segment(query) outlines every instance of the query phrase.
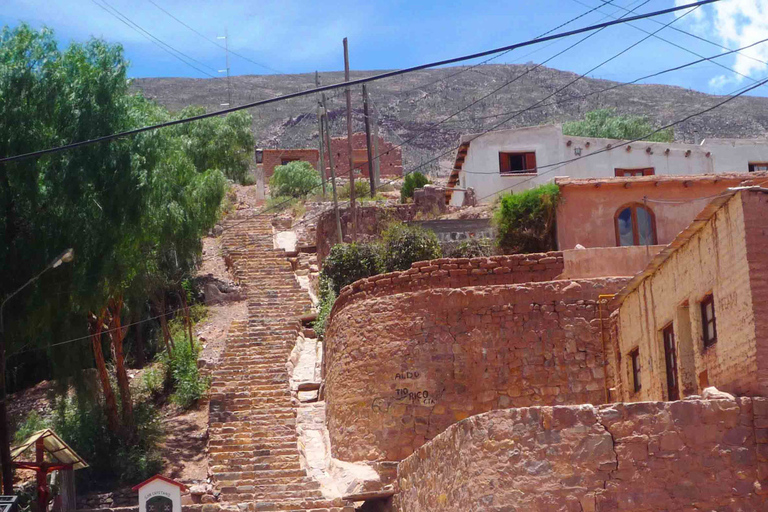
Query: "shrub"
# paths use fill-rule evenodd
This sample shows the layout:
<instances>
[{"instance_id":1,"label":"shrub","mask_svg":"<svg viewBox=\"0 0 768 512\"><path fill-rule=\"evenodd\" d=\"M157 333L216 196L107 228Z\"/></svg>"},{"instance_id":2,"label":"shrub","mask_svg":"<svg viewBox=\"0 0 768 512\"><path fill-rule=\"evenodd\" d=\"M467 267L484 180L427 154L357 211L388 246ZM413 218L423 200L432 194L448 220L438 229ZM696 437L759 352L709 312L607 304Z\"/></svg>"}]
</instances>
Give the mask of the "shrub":
<instances>
[{"instance_id":1,"label":"shrub","mask_svg":"<svg viewBox=\"0 0 768 512\"><path fill-rule=\"evenodd\" d=\"M162 461L158 448L163 435L162 427L156 408L149 404L139 403L134 406L134 416L136 435L131 439L126 439L108 428L106 418L100 405L81 399L63 398L57 404L53 418L53 428L73 449L88 462L89 468L76 472L80 492L86 491L90 488L109 487L116 480L123 483L132 484L145 479L160 471L162 467Z\"/></svg>"},{"instance_id":2,"label":"shrub","mask_svg":"<svg viewBox=\"0 0 768 512\"><path fill-rule=\"evenodd\" d=\"M22 424L18 428L14 434L13 439L13 444L17 445L20 444L33 434L50 426L50 422L33 410L27 416Z\"/></svg>"},{"instance_id":3,"label":"shrub","mask_svg":"<svg viewBox=\"0 0 768 512\"><path fill-rule=\"evenodd\" d=\"M355 182L355 192L356 198L362 199L365 198L370 198L370 182L364 179L356 179ZM338 189L338 199L350 199L350 187L349 183L348 183Z\"/></svg>"},{"instance_id":4,"label":"shrub","mask_svg":"<svg viewBox=\"0 0 768 512\"><path fill-rule=\"evenodd\" d=\"M284 165L275 167L274 172L269 181L270 191L270 197L288 196L296 198L302 198L321 185L321 179L319 174L312 165L304 161L294 161Z\"/></svg>"},{"instance_id":5,"label":"shrub","mask_svg":"<svg viewBox=\"0 0 768 512\"><path fill-rule=\"evenodd\" d=\"M200 348L196 342L193 348L182 332L173 337L175 346L170 357L165 351L161 354L160 359L170 377L174 390L170 398L172 402L184 409L189 408L203 397L209 386L209 380L201 376L197 364L197 360Z\"/></svg>"},{"instance_id":6,"label":"shrub","mask_svg":"<svg viewBox=\"0 0 768 512\"><path fill-rule=\"evenodd\" d=\"M583 120L564 123L562 130L564 135L621 139L631 140L645 137L655 129L651 123L641 116L625 115L620 115L612 108L594 110L586 113ZM655 133L647 138L647 140L659 142L671 142L675 139L672 127Z\"/></svg>"},{"instance_id":7,"label":"shrub","mask_svg":"<svg viewBox=\"0 0 768 512\"><path fill-rule=\"evenodd\" d=\"M401 188L401 202L404 203L409 199L413 198L414 192L415 189L420 188L427 184L431 183L429 179L423 174L417 171L408 174L405 176L403 184Z\"/></svg>"},{"instance_id":8,"label":"shrub","mask_svg":"<svg viewBox=\"0 0 768 512\"><path fill-rule=\"evenodd\" d=\"M142 380L138 395L145 399L151 399L155 398L161 394L165 387L166 381L166 375L164 369L161 365L154 365L145 368L142 376Z\"/></svg>"},{"instance_id":9,"label":"shrub","mask_svg":"<svg viewBox=\"0 0 768 512\"><path fill-rule=\"evenodd\" d=\"M382 268L381 263L380 247L373 243L351 243L347 244L338 244L332 247L330 253L323 263L323 275L330 280L333 291L338 294L342 288L358 280L380 273Z\"/></svg>"},{"instance_id":10,"label":"shrub","mask_svg":"<svg viewBox=\"0 0 768 512\"><path fill-rule=\"evenodd\" d=\"M294 205L300 202L300 200L296 198L288 196L271 196L266 202L266 209L271 212L278 212L293 208Z\"/></svg>"},{"instance_id":11,"label":"shrub","mask_svg":"<svg viewBox=\"0 0 768 512\"><path fill-rule=\"evenodd\" d=\"M442 251L436 235L432 231L413 225L408 225L396 223L387 228L382 234L383 246L383 252L382 259L384 270L388 272L409 269L414 262L440 258Z\"/></svg>"},{"instance_id":12,"label":"shrub","mask_svg":"<svg viewBox=\"0 0 768 512\"><path fill-rule=\"evenodd\" d=\"M313 328L320 339L324 338L325 332L332 308L337 296L333 288L333 283L325 274L321 273L319 281L319 307L317 317L313 324Z\"/></svg>"},{"instance_id":13,"label":"shrub","mask_svg":"<svg viewBox=\"0 0 768 512\"><path fill-rule=\"evenodd\" d=\"M555 215L559 194L559 187L554 184L549 184L515 194L511 193L502 196L494 214L494 220L498 233L497 244L507 253L523 253L546 252L555 248Z\"/></svg>"},{"instance_id":14,"label":"shrub","mask_svg":"<svg viewBox=\"0 0 768 512\"><path fill-rule=\"evenodd\" d=\"M446 251L445 256L451 258L463 258L486 257L493 255L493 249L491 241L489 239L481 238L473 238L461 242Z\"/></svg>"}]
</instances>

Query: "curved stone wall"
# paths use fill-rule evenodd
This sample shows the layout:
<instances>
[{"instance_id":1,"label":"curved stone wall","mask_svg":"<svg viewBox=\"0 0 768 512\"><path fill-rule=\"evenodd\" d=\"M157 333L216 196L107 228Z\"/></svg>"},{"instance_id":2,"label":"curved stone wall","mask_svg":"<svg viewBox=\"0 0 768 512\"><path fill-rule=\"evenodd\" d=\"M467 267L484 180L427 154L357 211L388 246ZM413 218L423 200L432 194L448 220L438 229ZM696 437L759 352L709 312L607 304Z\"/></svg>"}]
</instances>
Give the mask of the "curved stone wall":
<instances>
[{"instance_id":1,"label":"curved stone wall","mask_svg":"<svg viewBox=\"0 0 768 512\"><path fill-rule=\"evenodd\" d=\"M768 510L766 448L765 428L754 428L768 420L768 400L761 398L733 400L654 402L594 406L537 407L488 412L455 424L398 465L399 494L394 497L395 512L445 512L526 510L535 512L566 511L626 511L645 512L663 510Z\"/></svg>"},{"instance_id":2,"label":"curved stone wall","mask_svg":"<svg viewBox=\"0 0 768 512\"><path fill-rule=\"evenodd\" d=\"M401 460L455 422L489 410L523 406L605 402L604 358L597 301L598 295L617 292L627 280L619 278L470 287L457 289L441 288L354 300L335 312L326 333L326 373L325 388L328 420L333 456L346 461Z\"/></svg>"},{"instance_id":3,"label":"curved stone wall","mask_svg":"<svg viewBox=\"0 0 768 512\"><path fill-rule=\"evenodd\" d=\"M564 271L563 252L553 251L545 253L519 254L472 258L444 258L413 263L410 270L382 274L359 280L342 289L334 305L332 315L351 302L379 296L437 288L450 288L549 281L554 279Z\"/></svg>"}]
</instances>

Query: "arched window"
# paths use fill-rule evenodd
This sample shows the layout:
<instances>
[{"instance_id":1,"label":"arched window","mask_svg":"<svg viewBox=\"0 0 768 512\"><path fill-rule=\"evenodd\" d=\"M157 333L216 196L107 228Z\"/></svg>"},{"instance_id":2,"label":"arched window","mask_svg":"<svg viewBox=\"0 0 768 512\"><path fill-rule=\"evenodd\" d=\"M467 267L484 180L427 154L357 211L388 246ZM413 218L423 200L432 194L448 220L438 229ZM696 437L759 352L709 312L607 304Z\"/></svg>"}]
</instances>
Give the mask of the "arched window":
<instances>
[{"instance_id":1,"label":"arched window","mask_svg":"<svg viewBox=\"0 0 768 512\"><path fill-rule=\"evenodd\" d=\"M657 244L655 218L653 212L645 206L637 203L634 203L620 207L615 216L615 226L617 246L648 245L653 245Z\"/></svg>"}]
</instances>

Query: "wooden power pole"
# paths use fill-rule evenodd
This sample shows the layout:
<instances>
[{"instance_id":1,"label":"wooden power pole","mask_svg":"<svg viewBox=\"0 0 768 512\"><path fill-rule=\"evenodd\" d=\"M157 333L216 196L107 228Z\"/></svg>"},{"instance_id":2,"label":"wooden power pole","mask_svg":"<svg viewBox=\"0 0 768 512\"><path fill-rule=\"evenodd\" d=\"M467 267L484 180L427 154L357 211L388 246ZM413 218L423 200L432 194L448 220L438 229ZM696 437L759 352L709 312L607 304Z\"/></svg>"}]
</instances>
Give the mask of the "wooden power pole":
<instances>
[{"instance_id":1,"label":"wooden power pole","mask_svg":"<svg viewBox=\"0 0 768 512\"><path fill-rule=\"evenodd\" d=\"M331 141L330 124L328 116L327 105L325 93L322 93L323 117L322 115L321 124L324 125L325 138L327 146L327 151L328 161L331 172L332 193L334 206L337 233L338 235L338 242L343 244L343 236L341 226L338 204L336 182L336 173L333 160L332 146Z\"/></svg>"},{"instance_id":2,"label":"wooden power pole","mask_svg":"<svg viewBox=\"0 0 768 512\"><path fill-rule=\"evenodd\" d=\"M362 84L363 103L366 138L366 145L369 177L370 183L371 198L375 197L376 191L376 183L374 171L373 153L369 110L368 93L366 84Z\"/></svg>"},{"instance_id":3,"label":"wooden power pole","mask_svg":"<svg viewBox=\"0 0 768 512\"><path fill-rule=\"evenodd\" d=\"M354 242L357 237L357 224L355 202L354 164L353 147L353 134L352 123L351 100L351 91L348 86L345 91L346 101L347 141L347 145L349 169L350 203L350 212L352 220L352 232L351 237ZM350 78L349 63L348 41L346 37L343 39L345 74L345 82L349 82Z\"/></svg>"},{"instance_id":4,"label":"wooden power pole","mask_svg":"<svg viewBox=\"0 0 768 512\"><path fill-rule=\"evenodd\" d=\"M322 116L322 104L320 99L318 99L317 110L318 129L319 147L319 169L321 177L322 193L324 199L326 196L326 172L324 156L324 138ZM319 73L316 70L315 77L315 83L317 87L320 87Z\"/></svg>"}]
</instances>

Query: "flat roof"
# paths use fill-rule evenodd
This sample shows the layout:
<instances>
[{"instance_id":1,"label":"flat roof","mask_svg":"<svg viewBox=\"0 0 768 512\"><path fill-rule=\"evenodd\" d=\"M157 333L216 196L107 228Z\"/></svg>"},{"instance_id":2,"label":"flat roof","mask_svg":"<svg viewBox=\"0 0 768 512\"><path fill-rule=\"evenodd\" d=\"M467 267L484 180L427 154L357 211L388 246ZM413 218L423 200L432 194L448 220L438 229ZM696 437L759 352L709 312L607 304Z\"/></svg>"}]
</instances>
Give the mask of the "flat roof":
<instances>
[{"instance_id":1,"label":"flat roof","mask_svg":"<svg viewBox=\"0 0 768 512\"><path fill-rule=\"evenodd\" d=\"M684 175L673 175L663 174L647 176L635 176L588 178L555 177L554 183L561 187L593 187L605 185L647 184L678 183L703 183L725 181L739 183L757 179L768 179L768 171L760 171L749 173L727 173Z\"/></svg>"}]
</instances>

